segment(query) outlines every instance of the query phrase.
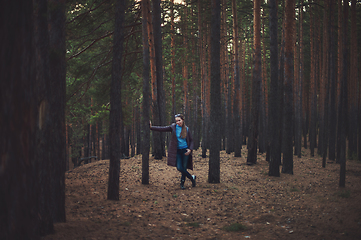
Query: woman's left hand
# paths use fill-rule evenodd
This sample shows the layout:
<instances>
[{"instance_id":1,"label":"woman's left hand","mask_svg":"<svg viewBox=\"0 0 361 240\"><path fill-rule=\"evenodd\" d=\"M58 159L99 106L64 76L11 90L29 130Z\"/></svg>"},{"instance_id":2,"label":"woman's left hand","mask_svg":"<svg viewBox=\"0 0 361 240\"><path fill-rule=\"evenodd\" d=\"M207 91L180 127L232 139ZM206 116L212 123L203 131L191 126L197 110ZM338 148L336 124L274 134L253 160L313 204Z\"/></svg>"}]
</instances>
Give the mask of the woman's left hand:
<instances>
[{"instance_id":1,"label":"woman's left hand","mask_svg":"<svg viewBox=\"0 0 361 240\"><path fill-rule=\"evenodd\" d=\"M187 149L187 152L183 154L187 155L186 156L190 155L191 151L190 149Z\"/></svg>"}]
</instances>

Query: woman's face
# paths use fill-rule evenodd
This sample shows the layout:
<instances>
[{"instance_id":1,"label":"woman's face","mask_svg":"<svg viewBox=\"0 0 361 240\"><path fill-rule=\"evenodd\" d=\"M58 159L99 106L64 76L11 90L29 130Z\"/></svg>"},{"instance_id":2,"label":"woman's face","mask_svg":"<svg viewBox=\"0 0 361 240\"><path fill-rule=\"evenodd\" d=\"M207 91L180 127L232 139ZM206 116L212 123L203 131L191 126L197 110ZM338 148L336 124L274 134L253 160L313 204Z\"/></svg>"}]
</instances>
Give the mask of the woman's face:
<instances>
[{"instance_id":1,"label":"woman's face","mask_svg":"<svg viewBox=\"0 0 361 240\"><path fill-rule=\"evenodd\" d=\"M183 121L184 123L183 119L179 118L181 117L176 117L175 120L177 125L181 127L183 126Z\"/></svg>"}]
</instances>

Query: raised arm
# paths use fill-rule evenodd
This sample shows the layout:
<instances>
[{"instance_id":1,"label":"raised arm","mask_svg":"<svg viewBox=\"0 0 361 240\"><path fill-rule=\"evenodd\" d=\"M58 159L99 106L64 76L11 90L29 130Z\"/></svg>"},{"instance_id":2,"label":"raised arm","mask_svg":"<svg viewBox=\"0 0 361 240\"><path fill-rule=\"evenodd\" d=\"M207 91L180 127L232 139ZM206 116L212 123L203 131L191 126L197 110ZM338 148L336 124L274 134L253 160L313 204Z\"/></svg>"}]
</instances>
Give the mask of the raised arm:
<instances>
[{"instance_id":1,"label":"raised arm","mask_svg":"<svg viewBox=\"0 0 361 240\"><path fill-rule=\"evenodd\" d=\"M154 131L165 132L171 132L172 130L171 126L152 126L152 124L150 121L150 129Z\"/></svg>"}]
</instances>

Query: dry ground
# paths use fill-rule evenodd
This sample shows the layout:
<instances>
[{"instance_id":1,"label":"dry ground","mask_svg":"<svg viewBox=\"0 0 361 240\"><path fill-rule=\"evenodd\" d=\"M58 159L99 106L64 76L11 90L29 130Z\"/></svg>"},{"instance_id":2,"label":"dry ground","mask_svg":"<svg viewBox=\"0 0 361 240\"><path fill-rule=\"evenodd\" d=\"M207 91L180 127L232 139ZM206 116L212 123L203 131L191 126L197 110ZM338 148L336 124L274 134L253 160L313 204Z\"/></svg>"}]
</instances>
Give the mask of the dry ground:
<instances>
[{"instance_id":1,"label":"dry ground","mask_svg":"<svg viewBox=\"0 0 361 240\"><path fill-rule=\"evenodd\" d=\"M294 157L294 175L283 174L279 177L268 177L268 164L265 160L265 155L259 155L257 164L253 166L246 166L246 149L243 149L243 158L236 158L221 151L221 184L207 184L208 166L208 158L202 159L199 151L194 152L195 167L191 174L197 175L197 186L192 189L190 180L186 181L187 190L181 190L179 186L180 175L175 168L166 165L166 159L160 160L150 159L150 185L141 185L141 156L121 160L120 187L120 201L106 201L107 180L109 161L102 160L79 167L66 173L66 204L67 222L55 224L56 234L46 236L42 240L55 239L217 239L356 239L361 239L361 163L357 161L347 161L346 188L338 188L339 165L334 163L327 164L326 168L321 168L321 157L310 157L309 152L304 150L302 158Z\"/></svg>"}]
</instances>

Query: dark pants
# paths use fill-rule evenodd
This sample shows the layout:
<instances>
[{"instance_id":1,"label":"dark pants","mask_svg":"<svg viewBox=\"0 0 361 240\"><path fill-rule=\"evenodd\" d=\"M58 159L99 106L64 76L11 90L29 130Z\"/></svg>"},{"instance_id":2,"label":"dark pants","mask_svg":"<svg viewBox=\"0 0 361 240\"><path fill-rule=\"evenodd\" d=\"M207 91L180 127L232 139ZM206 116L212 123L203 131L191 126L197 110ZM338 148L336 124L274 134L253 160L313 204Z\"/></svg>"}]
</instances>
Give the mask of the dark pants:
<instances>
[{"instance_id":1,"label":"dark pants","mask_svg":"<svg viewBox=\"0 0 361 240\"><path fill-rule=\"evenodd\" d=\"M178 149L177 152L177 158L176 156L177 164L177 170L181 172L182 173L181 180L181 181L185 181L186 176L187 177L192 180L193 179L191 175L187 170L188 157L190 156L184 154L187 152L187 149Z\"/></svg>"}]
</instances>

